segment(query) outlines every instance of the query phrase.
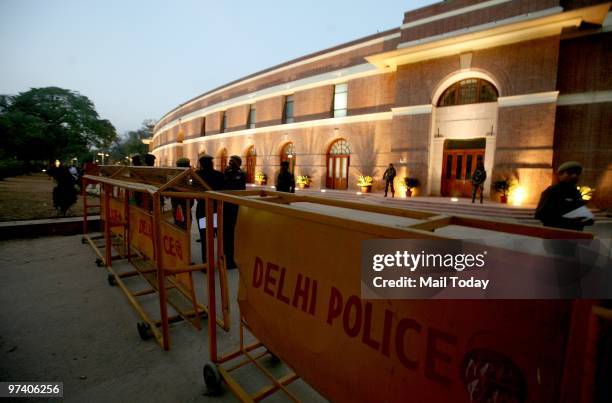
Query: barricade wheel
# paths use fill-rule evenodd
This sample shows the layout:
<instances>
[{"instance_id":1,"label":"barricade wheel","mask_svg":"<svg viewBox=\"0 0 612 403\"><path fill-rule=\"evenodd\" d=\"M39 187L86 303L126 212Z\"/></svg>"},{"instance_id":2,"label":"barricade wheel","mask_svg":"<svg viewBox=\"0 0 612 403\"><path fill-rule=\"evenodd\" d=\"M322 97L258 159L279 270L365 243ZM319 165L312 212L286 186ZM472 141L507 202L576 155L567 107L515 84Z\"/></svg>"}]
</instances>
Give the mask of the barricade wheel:
<instances>
[{"instance_id":1,"label":"barricade wheel","mask_svg":"<svg viewBox=\"0 0 612 403\"><path fill-rule=\"evenodd\" d=\"M87 239L84 237L81 238L81 243L84 244L88 243L87 242Z\"/></svg>"},{"instance_id":2,"label":"barricade wheel","mask_svg":"<svg viewBox=\"0 0 612 403\"><path fill-rule=\"evenodd\" d=\"M99 258L97 258L95 262L98 267L102 267L103 265L103 263L101 259Z\"/></svg>"},{"instance_id":3,"label":"barricade wheel","mask_svg":"<svg viewBox=\"0 0 612 403\"><path fill-rule=\"evenodd\" d=\"M203 373L204 381L207 387L209 393L213 395L218 394L222 391L222 379L217 367L213 362L207 362L203 368Z\"/></svg>"},{"instance_id":4,"label":"barricade wheel","mask_svg":"<svg viewBox=\"0 0 612 403\"><path fill-rule=\"evenodd\" d=\"M108 282L110 286L114 286L118 284L117 283L115 276L112 274L108 274L107 279Z\"/></svg>"},{"instance_id":5,"label":"barricade wheel","mask_svg":"<svg viewBox=\"0 0 612 403\"><path fill-rule=\"evenodd\" d=\"M142 340L147 340L151 338L152 337L152 333L149 324L145 322L138 322L137 324L137 328L139 335L140 336Z\"/></svg>"}]
</instances>

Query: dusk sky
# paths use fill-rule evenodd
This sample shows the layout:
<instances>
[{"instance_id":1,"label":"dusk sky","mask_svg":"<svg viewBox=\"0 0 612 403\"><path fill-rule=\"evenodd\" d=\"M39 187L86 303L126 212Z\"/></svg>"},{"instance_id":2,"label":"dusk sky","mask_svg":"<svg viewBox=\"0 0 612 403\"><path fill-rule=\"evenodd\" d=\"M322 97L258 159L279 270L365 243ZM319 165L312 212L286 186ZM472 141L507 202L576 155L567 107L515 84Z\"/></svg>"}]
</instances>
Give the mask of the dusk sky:
<instances>
[{"instance_id":1,"label":"dusk sky","mask_svg":"<svg viewBox=\"0 0 612 403\"><path fill-rule=\"evenodd\" d=\"M199 0L162 1L4 0L0 0L0 94L16 94L34 87L56 86L76 91L90 98L102 118L109 119L120 133L139 128L144 119L158 119L178 105L204 92L249 74L304 55L401 25L403 12L436 2L431 0L406 1L394 0L372 1L357 0L269 1L211 1Z\"/></svg>"}]
</instances>

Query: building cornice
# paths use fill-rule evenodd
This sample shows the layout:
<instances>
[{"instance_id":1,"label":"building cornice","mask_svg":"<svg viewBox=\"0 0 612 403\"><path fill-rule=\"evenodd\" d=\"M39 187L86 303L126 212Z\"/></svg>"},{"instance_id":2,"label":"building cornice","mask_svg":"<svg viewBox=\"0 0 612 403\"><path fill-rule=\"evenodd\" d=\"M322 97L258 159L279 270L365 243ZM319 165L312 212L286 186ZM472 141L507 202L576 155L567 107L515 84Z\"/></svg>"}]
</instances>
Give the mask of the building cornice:
<instances>
[{"instance_id":1,"label":"building cornice","mask_svg":"<svg viewBox=\"0 0 612 403\"><path fill-rule=\"evenodd\" d=\"M512 0L490 0L484 2L464 7L435 15L408 22L401 25L401 29L406 29L451 17L494 6L511 1Z\"/></svg>"},{"instance_id":2,"label":"building cornice","mask_svg":"<svg viewBox=\"0 0 612 403\"><path fill-rule=\"evenodd\" d=\"M402 107L392 108L393 116L414 115L424 114L428 114L432 112L433 108L433 104L424 104L420 105Z\"/></svg>"},{"instance_id":3,"label":"building cornice","mask_svg":"<svg viewBox=\"0 0 612 403\"><path fill-rule=\"evenodd\" d=\"M162 145L152 150L153 151L161 151L170 148L172 148L180 146L182 147L183 145L183 143L179 143L175 142L174 143L170 143L168 144Z\"/></svg>"},{"instance_id":4,"label":"building cornice","mask_svg":"<svg viewBox=\"0 0 612 403\"><path fill-rule=\"evenodd\" d=\"M612 102L612 91L597 91L593 92L588 92L569 94L564 94L559 96L556 104L560 106L571 105L590 104L595 103L599 103Z\"/></svg>"},{"instance_id":5,"label":"building cornice","mask_svg":"<svg viewBox=\"0 0 612 403\"><path fill-rule=\"evenodd\" d=\"M583 22L601 24L606 17L611 3L606 3L590 7L542 16L536 13L536 17L529 15L514 17L503 24L494 24L481 29L477 32L459 31L455 32L452 37L446 35L400 44L397 50L390 51L366 57L366 60L380 68L390 68L395 69L400 65L418 62L466 52L511 44L560 34L562 29L568 27L577 27Z\"/></svg>"},{"instance_id":6,"label":"building cornice","mask_svg":"<svg viewBox=\"0 0 612 403\"><path fill-rule=\"evenodd\" d=\"M549 92L545 92L528 94L523 94L514 96L500 97L498 99L498 103L499 107L508 107L529 105L538 104L551 103L555 103L558 97L559 91L553 91Z\"/></svg>"},{"instance_id":7,"label":"building cornice","mask_svg":"<svg viewBox=\"0 0 612 403\"><path fill-rule=\"evenodd\" d=\"M342 117L312 120L301 122L277 125L251 129L246 129L237 131L193 138L184 140L183 144L199 143L211 140L218 140L233 137L247 136L256 134L283 131L287 131L306 128L330 126L340 126L338 125L387 120L391 120L393 116L392 112L380 112L376 113L358 115Z\"/></svg>"}]
</instances>

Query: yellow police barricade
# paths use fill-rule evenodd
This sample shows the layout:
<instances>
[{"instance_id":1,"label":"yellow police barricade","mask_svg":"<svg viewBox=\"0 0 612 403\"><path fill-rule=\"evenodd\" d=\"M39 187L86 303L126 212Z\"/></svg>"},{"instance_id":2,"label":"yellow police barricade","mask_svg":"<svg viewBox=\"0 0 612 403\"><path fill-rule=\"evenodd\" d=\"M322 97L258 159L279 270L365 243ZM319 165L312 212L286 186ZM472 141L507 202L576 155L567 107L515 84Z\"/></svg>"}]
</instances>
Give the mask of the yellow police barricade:
<instances>
[{"instance_id":1,"label":"yellow police barricade","mask_svg":"<svg viewBox=\"0 0 612 403\"><path fill-rule=\"evenodd\" d=\"M99 187L96 182L89 181L87 176L98 176L102 173L99 165L92 163L86 163L84 166L84 170L81 185L83 204L83 234L82 243L89 243L97 256L96 263L98 266L102 266L104 261L104 253L100 250L104 249L104 235L99 233L95 234L90 233L90 222L95 216L100 214L101 206L101 202L100 193L96 193L98 201L93 204L88 203L90 194L88 193L90 185L92 186L92 191L99 191ZM97 214L93 214L92 210L98 210Z\"/></svg>"},{"instance_id":2,"label":"yellow police barricade","mask_svg":"<svg viewBox=\"0 0 612 403\"><path fill-rule=\"evenodd\" d=\"M556 239L591 239L591 234L457 216L434 215L430 213L269 191L236 191L232 192L206 192L208 214L212 213L212 200L240 205L235 234L235 259L239 268L240 339L238 349L222 354L218 351L215 321L215 288L208 287L210 360L203 367L204 380L210 392L220 391L223 382L242 401L258 401L280 391L295 402L299 399L287 386L300 377L330 401L468 402L495 401L495 392L503 401L530 402L555 401L560 395L573 396L569 401L588 401L588 382L580 382L580 376L593 377L587 362L593 355L593 313L598 309L596 301L548 300L361 300L360 241L376 238L451 239L452 227L504 234ZM271 383L254 393L245 390L231 372L248 364L254 364ZM274 377L259 360L269 353L281 359L292 370L279 378ZM214 284L215 270L207 272L209 284ZM208 261L214 261L214 249L208 247ZM245 331L258 340L247 344ZM207 243L213 245L212 231L207 231ZM565 343L571 339L572 349Z\"/></svg>"},{"instance_id":3,"label":"yellow police barricade","mask_svg":"<svg viewBox=\"0 0 612 403\"><path fill-rule=\"evenodd\" d=\"M107 210L104 202L102 185L93 178L102 176L111 178L125 168L122 166L100 166L92 163L86 165L84 174L82 179L83 205L84 214L83 219L83 237L82 242L90 244L97 256L96 263L99 266L106 266L106 262L123 258L125 257L119 254L112 255L112 248L106 248L107 242L110 242L110 238L107 239L103 226L107 216L110 226L110 234L114 234L118 236L124 241L125 236L124 232L125 226L123 222L124 213L126 212L127 206L122 205L128 201L124 197L124 192L117 187L113 187L109 189L110 196ZM99 217L102 224L102 228L101 233L90 233L89 223L92 209L99 209ZM89 185L92 185L97 192L98 202L95 204L89 204L87 190Z\"/></svg>"},{"instance_id":4,"label":"yellow police barricade","mask_svg":"<svg viewBox=\"0 0 612 403\"><path fill-rule=\"evenodd\" d=\"M199 330L201 317L207 315L208 308L199 302L194 287L194 275L208 268L208 264L194 264L191 255L191 209L194 199L203 198L203 193L210 187L190 168L126 167L102 167L101 174L106 176L84 175L87 182L101 185L101 217L103 228L104 249L103 253L91 239L90 243L109 272L108 281L110 285L118 285L142 319L137 328L142 339L153 337L166 350L170 349L169 328L171 323L186 320ZM155 293L159 295L159 319L152 319L139 302L137 298ZM149 287L139 291L130 290L123 279L137 277L145 281ZM170 197L179 207L181 213L175 216L173 211L164 211L164 197ZM113 260L126 259L134 270L119 272L113 267ZM219 319L217 325L229 331L229 320L223 321ZM169 307L175 311L176 315L168 315ZM221 286L223 296L228 288Z\"/></svg>"}]
</instances>

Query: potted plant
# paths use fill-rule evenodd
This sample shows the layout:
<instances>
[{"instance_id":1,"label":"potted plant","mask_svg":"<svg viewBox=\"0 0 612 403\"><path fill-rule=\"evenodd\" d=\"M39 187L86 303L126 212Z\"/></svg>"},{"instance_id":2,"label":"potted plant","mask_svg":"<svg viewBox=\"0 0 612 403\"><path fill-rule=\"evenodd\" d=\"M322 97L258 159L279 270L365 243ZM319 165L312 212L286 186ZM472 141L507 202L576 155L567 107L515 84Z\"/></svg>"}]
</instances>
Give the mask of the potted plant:
<instances>
[{"instance_id":1,"label":"potted plant","mask_svg":"<svg viewBox=\"0 0 612 403\"><path fill-rule=\"evenodd\" d=\"M406 188L406 195L407 197L411 197L414 189L419 187L419 179L410 177L406 177L405 176L404 181Z\"/></svg>"},{"instance_id":2,"label":"potted plant","mask_svg":"<svg viewBox=\"0 0 612 403\"><path fill-rule=\"evenodd\" d=\"M190 167L190 159L185 157L180 157L182 158L177 159L176 164L177 167Z\"/></svg>"},{"instance_id":3,"label":"potted plant","mask_svg":"<svg viewBox=\"0 0 612 403\"><path fill-rule=\"evenodd\" d=\"M260 171L257 171L255 174L255 182L259 185L265 185L267 182L267 176L264 172Z\"/></svg>"},{"instance_id":4,"label":"potted plant","mask_svg":"<svg viewBox=\"0 0 612 403\"><path fill-rule=\"evenodd\" d=\"M374 179L370 176L359 176L359 179L357 184L361 187L361 192L364 193L369 193L371 189L373 180Z\"/></svg>"},{"instance_id":5,"label":"potted plant","mask_svg":"<svg viewBox=\"0 0 612 403\"><path fill-rule=\"evenodd\" d=\"M298 175L296 179L296 183L300 189L308 188L309 187L311 183L311 179L310 176L306 175Z\"/></svg>"},{"instance_id":6,"label":"potted plant","mask_svg":"<svg viewBox=\"0 0 612 403\"><path fill-rule=\"evenodd\" d=\"M510 187L510 181L507 179L503 179L494 182L494 190L500 194L500 199L501 203L506 204L507 204L508 200L508 194Z\"/></svg>"}]
</instances>

